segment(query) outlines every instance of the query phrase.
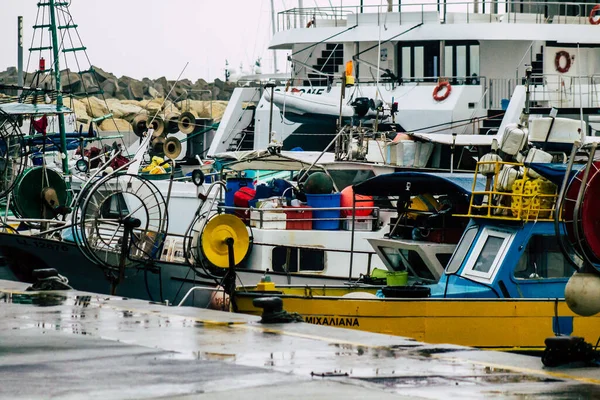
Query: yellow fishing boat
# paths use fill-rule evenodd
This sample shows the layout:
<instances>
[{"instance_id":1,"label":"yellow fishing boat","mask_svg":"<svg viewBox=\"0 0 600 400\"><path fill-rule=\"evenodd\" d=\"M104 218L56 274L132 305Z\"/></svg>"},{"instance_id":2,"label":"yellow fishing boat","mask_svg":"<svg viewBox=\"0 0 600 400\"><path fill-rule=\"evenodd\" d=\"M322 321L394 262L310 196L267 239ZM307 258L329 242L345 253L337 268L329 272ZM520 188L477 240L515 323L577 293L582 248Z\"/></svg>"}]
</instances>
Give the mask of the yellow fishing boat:
<instances>
[{"instance_id":1,"label":"yellow fishing boat","mask_svg":"<svg viewBox=\"0 0 600 400\"><path fill-rule=\"evenodd\" d=\"M600 244L593 241L597 234L576 207L586 210L586 190L600 191L600 180L586 175L587 168L562 165L552 167L547 164L535 170L550 176L558 184L565 181L561 189L551 181L529 172L524 166L495 161L479 162L478 169L487 169L490 182L484 191L474 191L467 216L470 221L440 280L435 284L398 287L326 287L276 286L267 279L254 287L238 287L231 302L238 312L261 315L262 311L254 304L257 298L280 297L285 311L300 314L306 322L403 336L430 343L445 343L504 350L544 350L546 338L562 335L579 336L594 344L600 337L600 316L592 316L600 311L600 277L594 251L600 250ZM393 195L394 184L376 185L368 181L354 186L354 192L360 194ZM497 188L503 170L517 170L511 192L500 192ZM596 220L599 212L588 203L588 213ZM400 180L402 172L388 175L388 181ZM574 188L567 184L572 181L583 182ZM380 249L379 254L392 254L389 249ZM364 187L381 188L366 193ZM574 209L576 198L584 198ZM415 181L412 186L428 183ZM372 179L386 180L384 175ZM402 245L395 252L402 253Z\"/></svg>"},{"instance_id":2,"label":"yellow fishing boat","mask_svg":"<svg viewBox=\"0 0 600 400\"><path fill-rule=\"evenodd\" d=\"M283 300L283 308L288 312L298 313L309 323L363 330L373 332L403 336L430 343L449 343L461 345L504 350L544 350L544 339L558 334L580 336L594 342L600 337L600 316L584 317L574 314L567 306L564 299L466 299L433 298L417 299L404 298L388 299L377 298L365 288L334 288L274 287L272 291L257 291L253 288L245 287L246 291L240 288L236 291L235 300L238 312L261 315L262 309L253 306L253 299L268 296L277 296ZM367 293L363 297L357 293Z\"/></svg>"}]
</instances>

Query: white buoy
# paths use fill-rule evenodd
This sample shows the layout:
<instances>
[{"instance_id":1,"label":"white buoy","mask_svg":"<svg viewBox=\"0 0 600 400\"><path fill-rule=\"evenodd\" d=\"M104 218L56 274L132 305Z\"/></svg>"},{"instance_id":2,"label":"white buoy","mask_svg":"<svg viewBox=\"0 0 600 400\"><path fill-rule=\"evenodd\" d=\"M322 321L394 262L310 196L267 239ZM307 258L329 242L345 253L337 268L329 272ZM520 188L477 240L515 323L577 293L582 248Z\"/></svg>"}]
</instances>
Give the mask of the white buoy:
<instances>
[{"instance_id":1,"label":"white buoy","mask_svg":"<svg viewBox=\"0 0 600 400\"><path fill-rule=\"evenodd\" d=\"M575 272L568 282L565 288L565 299L568 306L574 313L583 316L591 316L600 312L600 275L593 273L585 273Z\"/></svg>"}]
</instances>

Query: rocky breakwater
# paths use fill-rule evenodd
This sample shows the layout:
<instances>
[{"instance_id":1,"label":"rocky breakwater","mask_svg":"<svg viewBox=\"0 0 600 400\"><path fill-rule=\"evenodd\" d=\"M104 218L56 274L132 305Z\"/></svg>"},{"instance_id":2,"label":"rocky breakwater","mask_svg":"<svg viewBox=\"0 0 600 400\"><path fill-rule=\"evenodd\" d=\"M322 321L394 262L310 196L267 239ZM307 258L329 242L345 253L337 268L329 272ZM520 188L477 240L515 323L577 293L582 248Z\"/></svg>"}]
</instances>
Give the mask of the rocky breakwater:
<instances>
[{"instance_id":1,"label":"rocky breakwater","mask_svg":"<svg viewBox=\"0 0 600 400\"><path fill-rule=\"evenodd\" d=\"M190 112L195 118L212 118L216 121L221 119L235 84L224 82L218 79L211 83L199 78L195 83L188 79L184 79L177 82L162 77L154 80L147 78L139 80L125 76L118 78L112 74L94 66L93 73L78 73L67 70L61 71L61 80L64 92L74 95L64 100L65 104L74 110L78 121L87 129L91 120L112 113L114 118L100 122L99 129L103 131L129 131L136 116L145 115L151 118L157 113L162 117ZM17 85L17 69L11 67L0 73L0 85ZM50 75L41 78L45 87L54 87L54 82ZM25 76L26 86L32 85L34 74L28 72ZM5 94L11 95L15 91L5 90ZM0 94L4 91L0 88Z\"/></svg>"}]
</instances>

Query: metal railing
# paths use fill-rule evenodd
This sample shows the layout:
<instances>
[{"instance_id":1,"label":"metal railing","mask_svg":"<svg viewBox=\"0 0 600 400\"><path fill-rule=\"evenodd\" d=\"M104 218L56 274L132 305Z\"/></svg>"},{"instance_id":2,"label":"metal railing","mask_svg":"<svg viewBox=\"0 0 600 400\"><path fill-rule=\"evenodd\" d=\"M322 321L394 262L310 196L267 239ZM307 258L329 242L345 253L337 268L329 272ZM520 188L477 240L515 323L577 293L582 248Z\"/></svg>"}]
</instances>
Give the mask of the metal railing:
<instances>
[{"instance_id":1,"label":"metal railing","mask_svg":"<svg viewBox=\"0 0 600 400\"><path fill-rule=\"evenodd\" d=\"M416 23L426 22L427 18L426 14L438 13L438 20L444 23L525 23L544 24L548 23L561 24L590 24L589 19L590 13L595 3L562 2L544 1L506 1L486 0L471 2L450 0L442 3L395 4L391 6L386 5L342 5L338 6L294 8L278 12L277 25L277 31L301 28L347 26L348 16L353 15L357 16L356 23L360 25L361 20L358 15L363 14L372 14L377 15L377 25L403 24L403 22ZM374 20L370 20L364 23L372 24Z\"/></svg>"},{"instance_id":2,"label":"metal railing","mask_svg":"<svg viewBox=\"0 0 600 400\"><path fill-rule=\"evenodd\" d=\"M484 161L476 163L475 178L480 174L486 176L486 188L482 191L475 188L477 179L474 180L468 213L464 217L524 221L553 221L557 198L557 186L547 181L533 178L530 174L529 168L520 163L497 161ZM507 168L515 170L514 183L510 184L510 173L502 174Z\"/></svg>"},{"instance_id":3,"label":"metal railing","mask_svg":"<svg viewBox=\"0 0 600 400\"><path fill-rule=\"evenodd\" d=\"M353 207L335 207L317 208L304 206L300 207L289 206L277 208L254 208L223 206L219 206L220 211L234 212L239 216L244 215L242 219L248 222L252 226L261 229L290 230L298 229L301 230L315 230L312 224L316 221L339 221L341 226L338 230L352 230L352 216L342 216L342 211L352 213ZM355 216L355 230L359 231L371 231L379 229L379 219L380 211L379 207L366 207L356 206L354 210L359 211L370 210L370 214L366 216ZM314 212L326 212L329 211L340 211L340 217L315 217ZM310 227L306 226L296 228L290 227L293 223L296 226L303 224L310 221ZM306 213L307 216L310 211L310 217L298 217L293 213ZM269 218L267 215L273 216L275 214L282 217L276 218Z\"/></svg>"}]
</instances>

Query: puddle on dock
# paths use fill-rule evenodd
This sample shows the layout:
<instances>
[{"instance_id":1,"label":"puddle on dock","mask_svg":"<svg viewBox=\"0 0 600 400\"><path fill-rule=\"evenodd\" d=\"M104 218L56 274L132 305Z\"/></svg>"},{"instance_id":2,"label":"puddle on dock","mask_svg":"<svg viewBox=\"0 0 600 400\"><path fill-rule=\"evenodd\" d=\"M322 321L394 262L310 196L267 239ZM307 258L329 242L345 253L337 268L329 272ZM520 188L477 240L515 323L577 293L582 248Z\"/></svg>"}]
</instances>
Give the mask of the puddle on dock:
<instances>
[{"instance_id":1,"label":"puddle on dock","mask_svg":"<svg viewBox=\"0 0 600 400\"><path fill-rule=\"evenodd\" d=\"M0 293L0 302L27 305L32 305L42 307L49 307L63 305L67 300L67 296L51 293L35 293L30 294L26 293Z\"/></svg>"}]
</instances>

